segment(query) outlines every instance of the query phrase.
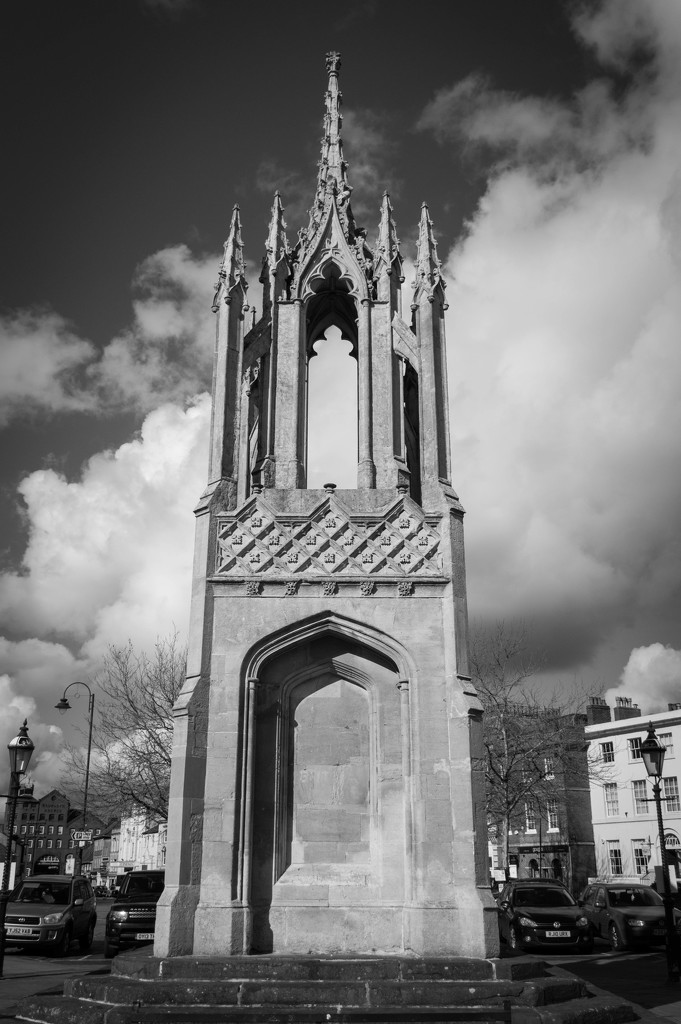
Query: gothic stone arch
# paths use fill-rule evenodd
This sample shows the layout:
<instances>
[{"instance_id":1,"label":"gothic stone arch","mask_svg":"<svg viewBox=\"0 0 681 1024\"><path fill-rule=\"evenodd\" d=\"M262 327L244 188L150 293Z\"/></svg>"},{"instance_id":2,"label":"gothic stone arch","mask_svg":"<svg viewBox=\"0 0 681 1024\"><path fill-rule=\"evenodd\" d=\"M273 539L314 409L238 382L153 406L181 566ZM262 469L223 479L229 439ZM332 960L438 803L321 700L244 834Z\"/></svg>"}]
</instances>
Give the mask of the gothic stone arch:
<instances>
[{"instance_id":1,"label":"gothic stone arch","mask_svg":"<svg viewBox=\"0 0 681 1024\"><path fill-rule=\"evenodd\" d=\"M402 769L404 759L409 760L409 717L401 695L409 693L405 667L409 660L394 642L377 631L328 612L265 640L248 660L245 675L248 697L247 745L252 752L244 781L243 872L244 897L252 912L251 949L266 953L293 941L298 948L312 947L318 934L336 935L336 949L365 947L380 918L380 930L391 947L400 947L411 836L404 827L410 816L410 797Z\"/></svg>"}]
</instances>

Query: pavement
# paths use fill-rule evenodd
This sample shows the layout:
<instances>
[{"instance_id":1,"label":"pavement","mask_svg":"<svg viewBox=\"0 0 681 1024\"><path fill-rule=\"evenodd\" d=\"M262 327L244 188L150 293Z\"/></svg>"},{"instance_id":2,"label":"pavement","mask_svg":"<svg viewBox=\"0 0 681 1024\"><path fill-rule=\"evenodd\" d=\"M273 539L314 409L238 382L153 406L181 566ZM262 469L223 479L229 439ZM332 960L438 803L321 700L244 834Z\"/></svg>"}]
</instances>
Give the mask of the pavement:
<instances>
[{"instance_id":1,"label":"pavement","mask_svg":"<svg viewBox=\"0 0 681 1024\"><path fill-rule=\"evenodd\" d=\"M667 963L664 951L653 953L613 953L604 949L602 954L578 961L570 956L550 958L549 963L584 980L595 994L615 994L633 1004L642 1018L650 1024L661 1024L672 1021L676 1024L681 1024L681 983L671 985L667 980Z\"/></svg>"},{"instance_id":2,"label":"pavement","mask_svg":"<svg viewBox=\"0 0 681 1024\"><path fill-rule=\"evenodd\" d=\"M17 1010L17 1005L22 999L37 994L62 994L66 977L71 977L99 973L110 973L111 962L101 957L86 956L81 958L69 957L67 961L56 961L52 964L38 958L16 957L5 955L3 975L0 979L0 1021L14 1020Z\"/></svg>"}]
</instances>

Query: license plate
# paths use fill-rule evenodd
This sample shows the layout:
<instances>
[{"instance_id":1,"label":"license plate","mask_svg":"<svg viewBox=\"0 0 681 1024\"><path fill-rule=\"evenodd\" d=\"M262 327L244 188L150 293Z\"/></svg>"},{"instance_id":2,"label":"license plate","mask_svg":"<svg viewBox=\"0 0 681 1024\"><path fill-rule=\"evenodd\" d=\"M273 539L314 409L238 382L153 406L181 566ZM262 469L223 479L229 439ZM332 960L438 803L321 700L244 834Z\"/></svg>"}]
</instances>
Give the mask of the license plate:
<instances>
[{"instance_id":1,"label":"license plate","mask_svg":"<svg viewBox=\"0 0 681 1024\"><path fill-rule=\"evenodd\" d=\"M653 933L655 937L664 937L665 935L665 930L663 929L655 929Z\"/></svg>"},{"instance_id":2,"label":"license plate","mask_svg":"<svg viewBox=\"0 0 681 1024\"><path fill-rule=\"evenodd\" d=\"M7 926L6 931L7 936L29 936L33 934L33 929L29 927Z\"/></svg>"},{"instance_id":3,"label":"license plate","mask_svg":"<svg viewBox=\"0 0 681 1024\"><path fill-rule=\"evenodd\" d=\"M137 941L154 940L155 936L155 933L136 933L135 937Z\"/></svg>"},{"instance_id":4,"label":"license plate","mask_svg":"<svg viewBox=\"0 0 681 1024\"><path fill-rule=\"evenodd\" d=\"M571 936L570 931L556 930L547 930L546 935L549 938L570 938Z\"/></svg>"}]
</instances>

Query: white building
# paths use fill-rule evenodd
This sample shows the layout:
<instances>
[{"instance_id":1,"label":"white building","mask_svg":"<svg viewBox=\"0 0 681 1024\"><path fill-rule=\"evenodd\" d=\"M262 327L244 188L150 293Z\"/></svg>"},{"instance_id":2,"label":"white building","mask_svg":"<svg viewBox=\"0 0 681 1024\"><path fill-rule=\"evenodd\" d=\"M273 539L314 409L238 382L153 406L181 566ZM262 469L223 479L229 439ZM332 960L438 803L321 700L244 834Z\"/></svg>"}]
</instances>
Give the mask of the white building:
<instances>
[{"instance_id":1,"label":"white building","mask_svg":"<svg viewBox=\"0 0 681 1024\"><path fill-rule=\"evenodd\" d=\"M666 850L675 852L677 864L681 863L681 807L679 781L681 774L681 704L670 705L668 712L642 716L638 708L625 698L618 698L614 721L610 721L610 709L602 699L593 698L589 718L600 717L607 719L585 727L585 734L589 744L589 757L596 770L590 784L593 826L598 877L652 875L654 868L661 865L659 833L651 780L647 776L640 750L641 742L646 738L649 722L654 725L658 737L666 748L661 791Z\"/></svg>"},{"instance_id":2,"label":"white building","mask_svg":"<svg viewBox=\"0 0 681 1024\"><path fill-rule=\"evenodd\" d=\"M144 810L121 818L120 828L112 838L109 872L115 876L131 870L151 870L165 867L165 854L167 831L167 822L154 822Z\"/></svg>"}]
</instances>

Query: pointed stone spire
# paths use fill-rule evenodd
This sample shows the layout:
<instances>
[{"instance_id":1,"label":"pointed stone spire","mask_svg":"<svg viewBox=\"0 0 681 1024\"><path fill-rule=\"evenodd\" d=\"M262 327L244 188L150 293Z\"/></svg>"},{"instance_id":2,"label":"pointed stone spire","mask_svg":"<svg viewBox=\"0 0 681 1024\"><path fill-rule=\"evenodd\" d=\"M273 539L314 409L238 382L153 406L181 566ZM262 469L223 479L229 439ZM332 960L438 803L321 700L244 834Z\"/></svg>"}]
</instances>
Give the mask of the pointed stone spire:
<instances>
[{"instance_id":1,"label":"pointed stone spire","mask_svg":"<svg viewBox=\"0 0 681 1024\"><path fill-rule=\"evenodd\" d=\"M415 299L423 291L432 299L435 289L439 286L444 291L445 284L441 271L441 264L437 252L437 246L427 204L422 204L417 247L416 264Z\"/></svg>"},{"instance_id":2,"label":"pointed stone spire","mask_svg":"<svg viewBox=\"0 0 681 1024\"><path fill-rule=\"evenodd\" d=\"M259 281L263 284L263 300L264 308L268 309L271 305L274 297L273 292L278 290L276 284L272 279L276 277L281 261L284 260L286 264L282 282L290 272L288 260L290 250L286 234L286 223L283 216L284 210L278 189L274 196L266 245L266 252Z\"/></svg>"},{"instance_id":3,"label":"pointed stone spire","mask_svg":"<svg viewBox=\"0 0 681 1024\"><path fill-rule=\"evenodd\" d=\"M342 96L338 86L338 77L341 65L340 53L333 51L326 54L326 68L329 78L325 99L326 108L323 124L324 132L321 143L321 151L315 200L310 212L310 222L300 241L306 242L312 238L322 220L331 197L334 196L349 239L354 240L355 225L349 201L352 190L347 177L347 164L343 156L341 131L342 125L342 116L340 111Z\"/></svg>"},{"instance_id":4,"label":"pointed stone spire","mask_svg":"<svg viewBox=\"0 0 681 1024\"><path fill-rule=\"evenodd\" d=\"M376 275L384 271L390 274L394 262L398 259L400 268L402 263L392 205L390 201L389 193L385 191L382 197L378 236L375 249L376 257Z\"/></svg>"},{"instance_id":5,"label":"pointed stone spire","mask_svg":"<svg viewBox=\"0 0 681 1024\"><path fill-rule=\"evenodd\" d=\"M214 311L217 306L221 292L225 292L227 298L232 290L237 284L241 284L245 294L248 287L245 274L245 262L243 252L239 206L235 204L233 208L229 234L227 240L224 244L223 255L219 269L219 279L217 283L213 306Z\"/></svg>"},{"instance_id":6,"label":"pointed stone spire","mask_svg":"<svg viewBox=\"0 0 681 1024\"><path fill-rule=\"evenodd\" d=\"M286 255L289 249L286 233L286 223L283 216L283 208L279 191L277 190L274 197L266 246L267 258L271 271L275 269L282 257Z\"/></svg>"}]
</instances>

